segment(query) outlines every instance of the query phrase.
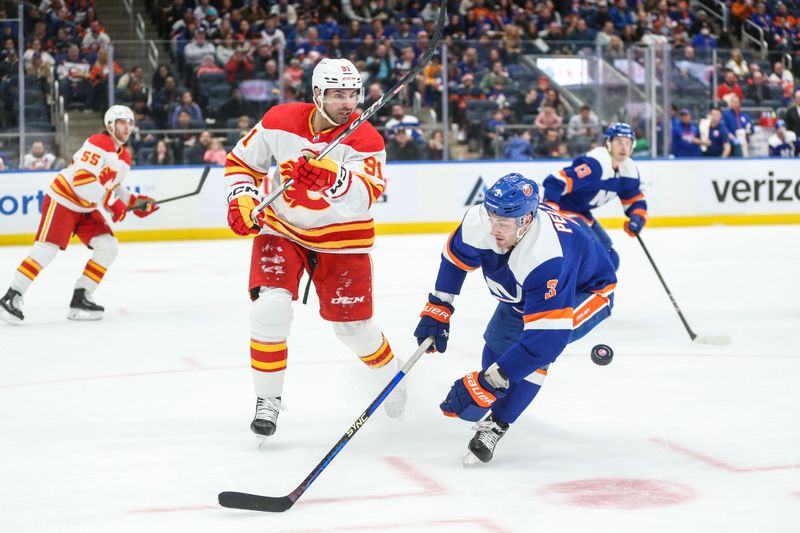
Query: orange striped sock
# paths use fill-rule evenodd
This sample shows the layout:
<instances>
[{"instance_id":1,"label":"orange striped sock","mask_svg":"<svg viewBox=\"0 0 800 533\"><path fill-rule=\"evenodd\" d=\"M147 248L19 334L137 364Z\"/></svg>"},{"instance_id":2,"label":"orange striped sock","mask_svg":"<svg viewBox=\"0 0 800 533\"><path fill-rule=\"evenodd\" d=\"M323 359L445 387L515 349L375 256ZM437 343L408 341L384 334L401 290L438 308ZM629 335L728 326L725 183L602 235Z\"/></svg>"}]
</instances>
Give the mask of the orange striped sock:
<instances>
[{"instance_id":1,"label":"orange striped sock","mask_svg":"<svg viewBox=\"0 0 800 533\"><path fill-rule=\"evenodd\" d=\"M378 368L382 367L391 361L394 356L388 341L382 333L382 343L376 351L370 354L358 357L368 366L372 368Z\"/></svg>"}]
</instances>

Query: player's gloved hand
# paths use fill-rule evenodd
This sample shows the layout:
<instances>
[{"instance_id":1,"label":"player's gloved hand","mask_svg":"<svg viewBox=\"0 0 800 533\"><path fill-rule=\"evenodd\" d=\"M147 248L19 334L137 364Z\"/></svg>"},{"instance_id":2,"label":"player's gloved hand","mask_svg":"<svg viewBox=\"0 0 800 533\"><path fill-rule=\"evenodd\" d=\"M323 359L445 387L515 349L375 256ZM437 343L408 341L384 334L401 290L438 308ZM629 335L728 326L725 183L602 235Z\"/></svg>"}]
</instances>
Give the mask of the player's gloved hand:
<instances>
[{"instance_id":1,"label":"player's gloved hand","mask_svg":"<svg viewBox=\"0 0 800 533\"><path fill-rule=\"evenodd\" d=\"M327 157L317 160L313 158L318 154L309 150L303 150L293 169L293 178L300 186L316 192L322 192L331 197L341 196L349 187L351 176L350 171L339 163Z\"/></svg>"},{"instance_id":2,"label":"player's gloved hand","mask_svg":"<svg viewBox=\"0 0 800 533\"><path fill-rule=\"evenodd\" d=\"M230 228L238 235L245 236L251 234L258 234L264 222L264 215L263 211L258 214L256 218L256 224L252 219L252 212L259 202L259 193L256 187L249 183L235 183L229 189L227 198L228 204L228 223Z\"/></svg>"},{"instance_id":3,"label":"player's gloved hand","mask_svg":"<svg viewBox=\"0 0 800 533\"><path fill-rule=\"evenodd\" d=\"M149 196L143 195L137 195L131 194L128 207L132 209L133 212L137 217L142 218L148 216L160 208L159 206L155 205L155 200Z\"/></svg>"},{"instance_id":4,"label":"player's gloved hand","mask_svg":"<svg viewBox=\"0 0 800 533\"><path fill-rule=\"evenodd\" d=\"M124 219L127 211L127 206L113 191L109 191L106 195L103 202L104 208L110 213L113 222L119 222Z\"/></svg>"},{"instance_id":5,"label":"player's gloved hand","mask_svg":"<svg viewBox=\"0 0 800 533\"><path fill-rule=\"evenodd\" d=\"M439 298L432 294L429 294L429 298L420 315L421 318L414 332L418 345L422 344L427 337L434 337L434 343L426 352L434 352L444 353L446 349L449 335L450 319L454 311L453 305Z\"/></svg>"},{"instance_id":6,"label":"player's gloved hand","mask_svg":"<svg viewBox=\"0 0 800 533\"><path fill-rule=\"evenodd\" d=\"M624 223L624 231L633 238L640 233L646 223L646 218L639 214L635 213L631 215L629 220Z\"/></svg>"},{"instance_id":7,"label":"player's gloved hand","mask_svg":"<svg viewBox=\"0 0 800 533\"><path fill-rule=\"evenodd\" d=\"M446 398L440 405L443 414L450 417L455 417L470 421L478 421L482 419L495 401L501 399L506 395L509 384L508 380L495 362L487 370L480 372L472 372L454 382Z\"/></svg>"}]
</instances>

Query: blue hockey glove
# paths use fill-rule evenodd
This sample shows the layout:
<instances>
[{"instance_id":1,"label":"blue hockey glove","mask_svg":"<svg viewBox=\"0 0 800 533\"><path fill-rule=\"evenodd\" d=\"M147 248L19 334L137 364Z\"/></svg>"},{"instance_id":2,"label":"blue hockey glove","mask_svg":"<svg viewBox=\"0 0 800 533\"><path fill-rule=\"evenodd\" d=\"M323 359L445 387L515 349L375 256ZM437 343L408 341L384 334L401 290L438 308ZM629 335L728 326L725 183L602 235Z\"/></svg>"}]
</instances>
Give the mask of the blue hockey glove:
<instances>
[{"instance_id":1,"label":"blue hockey glove","mask_svg":"<svg viewBox=\"0 0 800 533\"><path fill-rule=\"evenodd\" d=\"M640 233L646 223L646 215L644 216L639 213L635 212L630 216L629 220L624 223L624 229L626 233L632 237L634 237Z\"/></svg>"},{"instance_id":2,"label":"blue hockey glove","mask_svg":"<svg viewBox=\"0 0 800 533\"><path fill-rule=\"evenodd\" d=\"M429 294L429 300L425 305L420 315L421 318L414 332L415 337L417 338L418 344L422 344L427 337L434 337L435 341L433 346L427 350L428 353L433 352L437 352L444 353L446 349L449 335L450 319L454 311L454 307L449 303L444 301L432 294Z\"/></svg>"},{"instance_id":3,"label":"blue hockey glove","mask_svg":"<svg viewBox=\"0 0 800 533\"><path fill-rule=\"evenodd\" d=\"M503 398L506 394L508 386L508 381L496 365L492 365L488 370L481 372L473 372L454 382L446 398L440 405L443 414L450 417L454 417L469 421L478 421L482 419L495 401Z\"/></svg>"}]
</instances>

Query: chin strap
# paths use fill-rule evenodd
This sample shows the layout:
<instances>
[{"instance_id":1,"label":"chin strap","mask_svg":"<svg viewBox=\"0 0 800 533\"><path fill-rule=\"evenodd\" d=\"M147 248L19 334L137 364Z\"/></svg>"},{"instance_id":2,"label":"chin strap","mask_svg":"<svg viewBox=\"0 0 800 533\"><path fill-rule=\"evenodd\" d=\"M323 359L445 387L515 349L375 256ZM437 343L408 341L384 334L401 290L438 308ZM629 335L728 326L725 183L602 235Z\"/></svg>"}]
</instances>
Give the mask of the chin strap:
<instances>
[{"instance_id":1,"label":"chin strap","mask_svg":"<svg viewBox=\"0 0 800 533\"><path fill-rule=\"evenodd\" d=\"M328 122L337 126L340 126L344 123L340 123L334 120L324 111L323 104L323 96L324 95L320 94L319 98L315 97L313 99L317 110Z\"/></svg>"}]
</instances>

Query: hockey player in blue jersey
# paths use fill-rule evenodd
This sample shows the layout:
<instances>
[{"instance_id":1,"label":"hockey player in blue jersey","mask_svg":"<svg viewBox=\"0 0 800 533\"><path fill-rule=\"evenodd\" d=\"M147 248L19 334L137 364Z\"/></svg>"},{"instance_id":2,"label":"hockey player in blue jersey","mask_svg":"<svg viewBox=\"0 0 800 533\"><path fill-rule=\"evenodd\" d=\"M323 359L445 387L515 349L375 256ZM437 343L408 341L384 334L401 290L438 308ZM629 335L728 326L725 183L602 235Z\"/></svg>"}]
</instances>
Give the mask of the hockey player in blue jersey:
<instances>
[{"instance_id":1,"label":"hockey player in blue jersey","mask_svg":"<svg viewBox=\"0 0 800 533\"><path fill-rule=\"evenodd\" d=\"M616 276L608 253L592 232L547 206L540 205L537 183L513 172L503 177L488 189L483 204L471 207L444 247L434 292L430 294L414 334L419 342L432 335L436 341L430 351L445 352L447 345L455 295L459 294L468 272L481 268L490 292L500 302L485 331L481 371L473 372L455 382L440 407L445 415L477 422L477 432L469 443L464 465L491 460L497 442L532 401L542 386L550 364L561 354L567 344L581 338L611 313Z\"/></svg>"},{"instance_id":2,"label":"hockey player in blue jersey","mask_svg":"<svg viewBox=\"0 0 800 533\"><path fill-rule=\"evenodd\" d=\"M641 231L647 220L647 205L641 189L638 169L630 157L635 139L635 134L630 125L623 123L614 123L607 128L605 135L605 146L595 148L575 159L571 165L563 169L556 175L550 175L543 181L544 195L544 202L573 218L577 219L588 225L606 247L616 270L619 264L619 257L609 236L592 214L591 211L618 196L628 218L624 225L624 229L632 238Z\"/></svg>"}]
</instances>

